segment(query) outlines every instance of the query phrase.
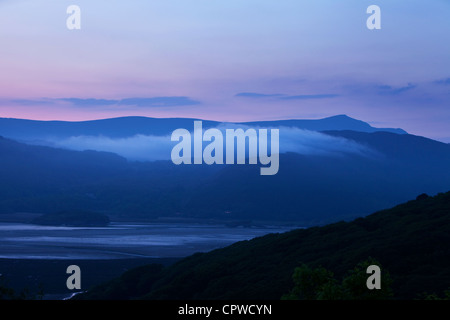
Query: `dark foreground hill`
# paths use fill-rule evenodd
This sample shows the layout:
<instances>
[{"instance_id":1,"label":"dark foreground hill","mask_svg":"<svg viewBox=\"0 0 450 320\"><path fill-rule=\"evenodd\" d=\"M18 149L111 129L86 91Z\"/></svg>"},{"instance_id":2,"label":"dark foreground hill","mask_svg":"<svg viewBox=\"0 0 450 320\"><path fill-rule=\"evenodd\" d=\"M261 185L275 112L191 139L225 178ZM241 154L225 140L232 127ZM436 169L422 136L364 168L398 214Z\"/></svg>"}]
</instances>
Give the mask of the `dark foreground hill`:
<instances>
[{"instance_id":1,"label":"dark foreground hill","mask_svg":"<svg viewBox=\"0 0 450 320\"><path fill-rule=\"evenodd\" d=\"M383 269L389 272L393 281L392 287L395 299L412 299L422 297L424 292L440 294L450 286L450 192L432 197L421 195L416 200L349 222L341 222L321 227L314 227L281 234L273 234L247 241L239 242L225 248L206 253L198 253L184 259L169 267L151 265L131 270L120 277L76 297L80 299L279 299L293 287L292 275L295 268L303 264L313 267L322 266L334 272L336 276L342 276L359 262L371 257L380 262Z\"/></svg>"}]
</instances>

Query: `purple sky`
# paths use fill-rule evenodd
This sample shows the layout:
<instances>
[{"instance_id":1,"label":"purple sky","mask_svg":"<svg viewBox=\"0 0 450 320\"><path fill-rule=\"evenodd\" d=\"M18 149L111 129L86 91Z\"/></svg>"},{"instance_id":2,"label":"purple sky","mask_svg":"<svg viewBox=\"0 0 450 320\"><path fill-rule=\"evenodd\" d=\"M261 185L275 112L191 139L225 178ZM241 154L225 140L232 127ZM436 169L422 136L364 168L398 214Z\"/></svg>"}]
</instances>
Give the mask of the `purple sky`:
<instances>
[{"instance_id":1,"label":"purple sky","mask_svg":"<svg viewBox=\"0 0 450 320\"><path fill-rule=\"evenodd\" d=\"M301 118L321 118L338 114L345 114L380 127L400 127L412 133L450 142L450 2L446 0L370 0L318 0L312 1L236 0L106 1L0 0L0 116L33 119L83 120L133 115L157 117L193 117L217 120L238 121ZM76 2L82 9L82 30L66 30L66 8ZM382 30L371 31L366 28L367 6L378 4L382 11Z\"/></svg>"}]
</instances>

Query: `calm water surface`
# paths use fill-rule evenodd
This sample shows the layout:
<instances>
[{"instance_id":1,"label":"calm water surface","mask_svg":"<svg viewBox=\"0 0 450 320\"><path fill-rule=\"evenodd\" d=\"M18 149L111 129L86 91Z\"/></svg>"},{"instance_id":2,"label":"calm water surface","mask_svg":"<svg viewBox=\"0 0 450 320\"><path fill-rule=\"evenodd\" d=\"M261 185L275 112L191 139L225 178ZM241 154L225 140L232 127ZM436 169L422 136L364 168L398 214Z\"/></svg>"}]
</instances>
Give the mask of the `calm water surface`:
<instances>
[{"instance_id":1,"label":"calm water surface","mask_svg":"<svg viewBox=\"0 0 450 320\"><path fill-rule=\"evenodd\" d=\"M0 226L0 258L21 259L109 259L153 257L157 258L186 256L196 252L204 252L223 247L238 241L247 240L270 233L285 232L290 228L277 227L253 228L232 228L221 225L160 223L113 223L108 227L100 228L56 227L2 222Z\"/></svg>"}]
</instances>

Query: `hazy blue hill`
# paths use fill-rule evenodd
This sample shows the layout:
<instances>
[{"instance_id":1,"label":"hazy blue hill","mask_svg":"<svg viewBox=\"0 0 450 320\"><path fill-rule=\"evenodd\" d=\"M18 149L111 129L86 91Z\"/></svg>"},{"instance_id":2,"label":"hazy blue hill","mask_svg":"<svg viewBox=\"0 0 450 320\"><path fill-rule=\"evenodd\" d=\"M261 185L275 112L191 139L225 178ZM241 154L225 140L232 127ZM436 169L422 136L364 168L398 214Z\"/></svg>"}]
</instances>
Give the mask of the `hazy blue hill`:
<instances>
[{"instance_id":1,"label":"hazy blue hill","mask_svg":"<svg viewBox=\"0 0 450 320\"><path fill-rule=\"evenodd\" d=\"M316 227L279 234L273 234L247 241L238 242L228 247L205 253L198 253L183 259L171 266L157 270L156 266L143 267L129 271L119 278L92 289L76 298L83 299L182 299L280 299L282 295L289 292L293 285L292 276L294 269L302 264L306 264L312 267L322 266L332 271L338 276L342 276L359 262L371 257L380 262L384 270L389 272L393 280L394 299L410 299L419 298L424 292L440 294L450 287L450 192L432 198L422 195L416 200L349 222L341 222L321 227Z\"/></svg>"},{"instance_id":2,"label":"hazy blue hill","mask_svg":"<svg viewBox=\"0 0 450 320\"><path fill-rule=\"evenodd\" d=\"M117 155L112 153L92 151L84 151L80 152L53 148L41 146L28 145L0 137L0 168L3 181L15 184L19 187L30 187L34 185L44 189L48 183L52 183L69 185L77 183L81 183L87 179L91 180L106 177L114 176L127 166L127 160ZM10 191L22 192L22 190L15 189Z\"/></svg>"},{"instance_id":3,"label":"hazy blue hill","mask_svg":"<svg viewBox=\"0 0 450 320\"><path fill-rule=\"evenodd\" d=\"M449 144L444 143L427 138L408 134L395 134L387 132L379 132L369 133L347 130L337 131L332 130L323 132L326 134L343 137L371 147L372 148L377 150L390 159L403 160L409 160L408 163L403 163L406 165L410 164L411 160L418 161L422 161L426 162L431 161L450 160L450 148L448 148Z\"/></svg>"},{"instance_id":4,"label":"hazy blue hill","mask_svg":"<svg viewBox=\"0 0 450 320\"><path fill-rule=\"evenodd\" d=\"M229 166L215 176L210 178L205 186L200 186L199 192L192 197L188 205L191 213L200 216L206 216L211 213L222 214L229 211L228 216L254 219L258 217L265 219L276 217L281 220L300 219L305 223L312 222L316 224L330 221L330 217L349 218L358 216L395 205L423 192L434 194L448 189L450 185L450 148L447 144L421 137L383 132L367 133L351 131L329 131L325 133L337 136L341 136L367 146L377 151L378 155L374 157L367 157L356 155L335 156L301 155L293 153L282 154L280 158L280 169L277 175L268 177L259 177L258 168Z\"/></svg>"},{"instance_id":5,"label":"hazy blue hill","mask_svg":"<svg viewBox=\"0 0 450 320\"><path fill-rule=\"evenodd\" d=\"M42 166L49 166L56 171L62 167L68 167L72 166L95 173L95 169L102 169L97 173L101 174L102 171L115 171L119 168L127 165L127 160L113 153L92 151L73 151L41 146L30 145L21 143L0 137L0 161L4 170L8 168L21 167L26 170L36 169Z\"/></svg>"},{"instance_id":6,"label":"hazy blue hill","mask_svg":"<svg viewBox=\"0 0 450 320\"><path fill-rule=\"evenodd\" d=\"M127 160L111 153L90 151L78 152L39 146L28 145L0 137L0 174L2 182L0 186L0 212L28 211L35 212L44 212L60 206L69 205L76 200L66 202L69 198L70 193L75 189L82 190L84 194L88 192L85 188L86 184L108 180L124 174L127 169Z\"/></svg>"},{"instance_id":7,"label":"hazy blue hill","mask_svg":"<svg viewBox=\"0 0 450 320\"><path fill-rule=\"evenodd\" d=\"M29 145L6 139L0 139L0 213L11 212L37 212L48 213L67 210L99 211L134 218L172 217L183 218L218 219L230 221L257 221L295 222L305 226L322 224L343 219L350 219L398 204L424 192L432 195L448 189L450 185L450 145L419 137L382 132L368 133L338 131L327 134L342 135L376 149L379 154L374 157L346 154L335 156L303 155L292 153L280 155L280 172L274 176L260 176L259 166L250 165L238 166L175 165L169 161L147 162L131 162L111 153L89 151L81 152Z\"/></svg>"},{"instance_id":8,"label":"hazy blue hill","mask_svg":"<svg viewBox=\"0 0 450 320\"><path fill-rule=\"evenodd\" d=\"M51 138L67 138L73 136L97 136L101 135L113 138L130 137L138 134L147 135L156 135L158 136L169 135L176 129L180 128L193 129L193 121L197 119L179 118L170 118L162 119L142 117L123 117L119 118L76 122L58 121L40 121L16 119L4 118L0 118L0 135L8 138L31 141L36 140L43 140ZM252 126L282 126L293 127L317 131L332 130L352 130L365 132L386 131L404 134L406 132L400 129L394 129L386 128L380 129L372 127L368 124L362 121L353 119L345 115L341 115L323 119L315 120L285 120L275 121L245 122L241 124ZM203 126L205 129L219 125L221 122L203 120Z\"/></svg>"},{"instance_id":9,"label":"hazy blue hill","mask_svg":"<svg viewBox=\"0 0 450 320\"><path fill-rule=\"evenodd\" d=\"M171 215L180 209L181 203L186 196L186 190L193 189L192 185L201 183L203 177L207 177L219 167L200 168L195 166L179 167L168 161L148 163L129 162L120 156L111 153L91 151L73 151L40 146L28 145L0 137L0 175L2 183L0 185L0 213L11 212L34 212L51 213L59 211L72 210L105 211L132 216L143 215L150 218L160 215Z\"/></svg>"}]
</instances>

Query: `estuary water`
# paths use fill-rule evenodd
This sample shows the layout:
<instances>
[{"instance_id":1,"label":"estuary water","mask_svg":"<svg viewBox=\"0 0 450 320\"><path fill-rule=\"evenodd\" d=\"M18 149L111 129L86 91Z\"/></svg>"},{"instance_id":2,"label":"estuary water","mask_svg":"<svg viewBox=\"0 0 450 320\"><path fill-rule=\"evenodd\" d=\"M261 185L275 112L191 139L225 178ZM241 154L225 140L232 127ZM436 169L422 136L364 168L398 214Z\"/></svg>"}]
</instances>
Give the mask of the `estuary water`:
<instances>
[{"instance_id":1,"label":"estuary water","mask_svg":"<svg viewBox=\"0 0 450 320\"><path fill-rule=\"evenodd\" d=\"M275 226L271 227L233 228L222 225L175 223L113 223L106 227L99 228L85 227L63 227L41 226L28 224L0 222L0 259L103 259L157 258L182 257L198 252L204 252L223 247L242 240L247 240L270 233L286 232L292 228Z\"/></svg>"}]
</instances>

